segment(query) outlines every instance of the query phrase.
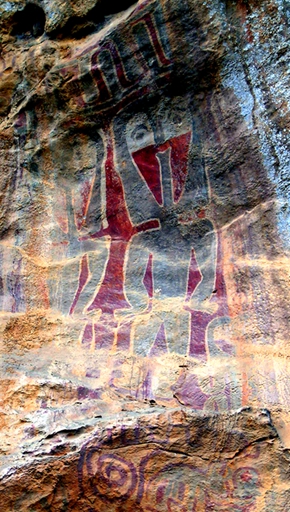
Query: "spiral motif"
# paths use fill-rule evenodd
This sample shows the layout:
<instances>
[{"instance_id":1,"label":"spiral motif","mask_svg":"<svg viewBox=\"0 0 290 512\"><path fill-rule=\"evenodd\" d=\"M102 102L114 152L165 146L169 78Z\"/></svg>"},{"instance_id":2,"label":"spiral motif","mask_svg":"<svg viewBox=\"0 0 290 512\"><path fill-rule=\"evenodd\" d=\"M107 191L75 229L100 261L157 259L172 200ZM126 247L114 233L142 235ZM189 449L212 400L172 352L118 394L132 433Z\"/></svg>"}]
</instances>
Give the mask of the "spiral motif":
<instances>
[{"instance_id":1,"label":"spiral motif","mask_svg":"<svg viewBox=\"0 0 290 512\"><path fill-rule=\"evenodd\" d=\"M118 498L127 499L134 491L137 481L137 477L136 470L133 464L116 455L108 454L99 455L95 453L91 453L87 458L87 466L89 474L92 480L92 485L95 493L109 499Z\"/></svg>"}]
</instances>

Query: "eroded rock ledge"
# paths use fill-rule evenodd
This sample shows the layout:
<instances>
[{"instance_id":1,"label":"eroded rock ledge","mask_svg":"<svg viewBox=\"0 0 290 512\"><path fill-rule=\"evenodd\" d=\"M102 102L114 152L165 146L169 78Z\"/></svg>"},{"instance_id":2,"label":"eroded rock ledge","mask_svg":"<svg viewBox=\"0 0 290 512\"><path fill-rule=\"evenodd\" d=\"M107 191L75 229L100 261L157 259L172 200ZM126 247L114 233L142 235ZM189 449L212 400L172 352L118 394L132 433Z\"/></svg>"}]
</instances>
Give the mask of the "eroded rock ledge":
<instances>
[{"instance_id":1,"label":"eroded rock ledge","mask_svg":"<svg viewBox=\"0 0 290 512\"><path fill-rule=\"evenodd\" d=\"M276 430L271 422L268 411L245 409L230 413L209 415L177 409L164 412L154 406L151 411L137 411L106 420L92 418L82 425L55 431L23 452L21 466L17 469L9 469L3 479L3 493L6 497L3 510L56 511L137 511L191 510L237 511L242 510L287 510L290 498L289 481L289 454L283 450Z\"/></svg>"}]
</instances>

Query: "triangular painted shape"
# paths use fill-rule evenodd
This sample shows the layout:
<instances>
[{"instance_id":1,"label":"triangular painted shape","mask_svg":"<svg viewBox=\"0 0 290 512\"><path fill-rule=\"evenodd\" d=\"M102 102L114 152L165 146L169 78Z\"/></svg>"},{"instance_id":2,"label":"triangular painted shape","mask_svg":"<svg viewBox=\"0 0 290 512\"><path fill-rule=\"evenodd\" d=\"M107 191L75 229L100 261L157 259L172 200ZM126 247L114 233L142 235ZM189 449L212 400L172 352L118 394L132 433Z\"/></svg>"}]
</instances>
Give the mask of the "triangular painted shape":
<instances>
[{"instance_id":1,"label":"triangular painted shape","mask_svg":"<svg viewBox=\"0 0 290 512\"><path fill-rule=\"evenodd\" d=\"M140 174L144 180L148 188L152 194L159 205L162 205L163 201L162 195L161 172L159 162L156 156L157 151L155 145L151 145L137 151L132 154L133 159L138 170Z\"/></svg>"},{"instance_id":2,"label":"triangular painted shape","mask_svg":"<svg viewBox=\"0 0 290 512\"><path fill-rule=\"evenodd\" d=\"M149 352L149 357L157 357L162 355L168 352L164 322L162 322L162 323L157 334L154 342Z\"/></svg>"}]
</instances>

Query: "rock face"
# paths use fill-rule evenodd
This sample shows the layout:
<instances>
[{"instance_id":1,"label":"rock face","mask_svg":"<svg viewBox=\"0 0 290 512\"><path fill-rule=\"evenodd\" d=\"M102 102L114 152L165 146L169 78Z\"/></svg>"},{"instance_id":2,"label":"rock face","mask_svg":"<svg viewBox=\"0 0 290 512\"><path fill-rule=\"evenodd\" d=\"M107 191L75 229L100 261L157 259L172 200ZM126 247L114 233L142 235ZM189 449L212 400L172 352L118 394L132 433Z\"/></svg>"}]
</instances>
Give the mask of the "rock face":
<instances>
[{"instance_id":1,"label":"rock face","mask_svg":"<svg viewBox=\"0 0 290 512\"><path fill-rule=\"evenodd\" d=\"M290 511L289 456L290 441L289 360L289 135L289 5L281 0L181 0L150 0L110 2L106 1L17 0L0 3L1 56L0 61L0 195L1 417L1 511L102 512L215 512Z\"/></svg>"}]
</instances>

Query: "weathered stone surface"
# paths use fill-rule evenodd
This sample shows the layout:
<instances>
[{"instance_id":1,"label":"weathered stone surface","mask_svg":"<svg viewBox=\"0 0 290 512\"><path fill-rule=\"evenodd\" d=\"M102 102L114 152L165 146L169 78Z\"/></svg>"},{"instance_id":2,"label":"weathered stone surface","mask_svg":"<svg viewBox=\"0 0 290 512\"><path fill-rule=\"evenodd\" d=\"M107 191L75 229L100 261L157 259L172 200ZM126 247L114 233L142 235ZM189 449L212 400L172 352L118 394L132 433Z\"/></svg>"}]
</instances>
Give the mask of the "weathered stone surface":
<instances>
[{"instance_id":1,"label":"weathered stone surface","mask_svg":"<svg viewBox=\"0 0 290 512\"><path fill-rule=\"evenodd\" d=\"M120 3L118 11L113 2L39 1L36 5L23 1L1 2L0 117L0 222L1 392L0 441L2 472L1 511L169 511L286 511L290 509L289 486L289 236L289 8L283 0L249 1L150 0Z\"/></svg>"},{"instance_id":2,"label":"weathered stone surface","mask_svg":"<svg viewBox=\"0 0 290 512\"><path fill-rule=\"evenodd\" d=\"M92 418L81 426L59 430L55 428L53 433L36 443L28 444L25 452L26 464L16 471L8 472L4 478L5 492L5 510L58 511L63 510L80 511L131 511L162 512L166 510L214 511L287 510L290 498L289 479L289 456L283 453L277 432L271 423L268 412L241 411L233 414L207 415L175 410L165 413L157 409L151 412L139 411L140 417L136 420L136 414L127 415L120 420L97 420Z\"/></svg>"}]
</instances>

